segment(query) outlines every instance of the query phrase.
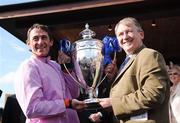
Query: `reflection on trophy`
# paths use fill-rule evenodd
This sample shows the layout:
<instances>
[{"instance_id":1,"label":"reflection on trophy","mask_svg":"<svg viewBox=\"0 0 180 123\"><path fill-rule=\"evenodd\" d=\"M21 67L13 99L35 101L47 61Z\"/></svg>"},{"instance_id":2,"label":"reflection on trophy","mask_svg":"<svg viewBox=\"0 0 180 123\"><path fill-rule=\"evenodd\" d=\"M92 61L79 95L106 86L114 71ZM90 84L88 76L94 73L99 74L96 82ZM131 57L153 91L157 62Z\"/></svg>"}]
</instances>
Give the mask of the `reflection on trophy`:
<instances>
[{"instance_id":1,"label":"reflection on trophy","mask_svg":"<svg viewBox=\"0 0 180 123\"><path fill-rule=\"evenodd\" d=\"M82 39L74 42L71 48L70 45L70 41L66 40L61 40L59 50L60 50L67 54L70 54L74 65L76 75L76 79L69 73L74 80L80 87L84 89L88 96L84 101L88 104L89 109L97 108L100 106L98 102L97 95L98 97L98 87L103 81L106 77L108 75L105 75L102 80L102 76L104 69L104 65L111 63L110 53L118 51L120 51L120 48L115 37L112 37L106 36L102 41L97 39L93 39L94 35L95 37L95 32L89 29L89 25L87 23L85 26L85 30L83 30L80 34L82 37ZM65 64L64 65L67 71L69 71L68 70ZM115 57L117 55L114 55L114 59ZM66 65L70 66L69 64Z\"/></svg>"},{"instance_id":2,"label":"reflection on trophy","mask_svg":"<svg viewBox=\"0 0 180 123\"><path fill-rule=\"evenodd\" d=\"M85 26L86 29L81 32L80 35L81 35L83 39L76 41L73 45L72 57L74 64L75 72L77 76L77 81L81 84L85 84L86 86L84 88L87 93L89 97L84 101L88 104L91 104L98 103L97 96L98 92L96 91L98 90L97 88L101 82L102 75L103 71L103 60L104 58L102 54L102 49L103 45L102 41L97 39L93 39L93 38L95 35L95 34L91 29L90 31L89 26L87 23Z\"/></svg>"}]
</instances>

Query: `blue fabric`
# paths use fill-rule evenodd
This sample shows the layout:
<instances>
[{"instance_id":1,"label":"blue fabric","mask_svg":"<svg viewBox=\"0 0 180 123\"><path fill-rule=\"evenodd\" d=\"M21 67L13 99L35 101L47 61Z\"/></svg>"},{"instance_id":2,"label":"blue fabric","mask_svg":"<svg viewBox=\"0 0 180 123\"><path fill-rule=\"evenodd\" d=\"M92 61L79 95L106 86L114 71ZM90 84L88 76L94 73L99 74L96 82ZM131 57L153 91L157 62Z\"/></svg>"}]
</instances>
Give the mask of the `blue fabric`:
<instances>
[{"instance_id":1,"label":"blue fabric","mask_svg":"<svg viewBox=\"0 0 180 123\"><path fill-rule=\"evenodd\" d=\"M119 45L117 38L114 36L115 37L105 36L102 40L103 44L102 53L104 56L104 65L106 65L112 63L111 59L110 54L114 52L120 52L122 49Z\"/></svg>"},{"instance_id":2,"label":"blue fabric","mask_svg":"<svg viewBox=\"0 0 180 123\"><path fill-rule=\"evenodd\" d=\"M71 42L70 41L66 39L63 39L59 41L59 45L58 49L59 51L63 51L66 55L70 55L71 54L72 46Z\"/></svg>"},{"instance_id":3,"label":"blue fabric","mask_svg":"<svg viewBox=\"0 0 180 123\"><path fill-rule=\"evenodd\" d=\"M59 43L58 50L64 52L66 55L71 56L72 49L72 45L70 41L66 39L61 39L63 40L59 40ZM70 63L67 63L65 64L67 68L73 68L74 67L72 61L72 59ZM61 64L61 69L64 70L65 68L64 69L64 65Z\"/></svg>"}]
</instances>

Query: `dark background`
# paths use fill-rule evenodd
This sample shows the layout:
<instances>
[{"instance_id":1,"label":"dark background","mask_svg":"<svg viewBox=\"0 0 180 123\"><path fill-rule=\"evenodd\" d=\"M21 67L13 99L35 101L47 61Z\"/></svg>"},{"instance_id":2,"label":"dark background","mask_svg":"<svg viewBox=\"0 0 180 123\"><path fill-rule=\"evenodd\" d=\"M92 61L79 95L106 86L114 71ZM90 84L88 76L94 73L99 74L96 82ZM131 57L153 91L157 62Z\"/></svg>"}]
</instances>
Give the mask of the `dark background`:
<instances>
[{"instance_id":1,"label":"dark background","mask_svg":"<svg viewBox=\"0 0 180 123\"><path fill-rule=\"evenodd\" d=\"M114 27L117 22L124 17L131 16L137 18L140 22L145 32L145 37L144 44L148 47L155 49L162 53L168 65L170 60L174 63L180 63L180 55L179 51L180 45L179 41L180 37L180 5L178 0L70 0L66 1L53 0L50 1L46 0L47 1L30 2L32 3L9 5L0 7L0 26L1 26L8 31L24 42L25 42L27 29L34 23L40 23L48 25L52 31L54 36L55 44L52 49L51 54L54 60L57 56L57 43L60 39L67 38L72 42L76 41L80 39L79 33L83 30L86 23L89 23L91 29L96 32L96 39L102 39L106 35L114 36ZM124 55L121 52L118 56L119 62ZM155 27L151 26L152 22L156 23ZM108 29L110 26L112 29L110 32Z\"/></svg>"}]
</instances>

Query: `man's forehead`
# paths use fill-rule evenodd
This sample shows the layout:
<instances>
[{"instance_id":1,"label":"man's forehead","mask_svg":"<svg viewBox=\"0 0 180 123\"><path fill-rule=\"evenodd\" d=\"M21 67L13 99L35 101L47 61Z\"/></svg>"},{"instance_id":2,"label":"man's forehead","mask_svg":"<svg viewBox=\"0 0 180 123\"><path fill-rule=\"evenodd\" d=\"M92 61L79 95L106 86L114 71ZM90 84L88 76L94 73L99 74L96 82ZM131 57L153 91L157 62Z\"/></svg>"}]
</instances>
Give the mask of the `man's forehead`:
<instances>
[{"instance_id":1,"label":"man's forehead","mask_svg":"<svg viewBox=\"0 0 180 123\"><path fill-rule=\"evenodd\" d=\"M138 29L138 27L133 23L124 23L120 24L118 29L120 30L131 29Z\"/></svg>"},{"instance_id":2,"label":"man's forehead","mask_svg":"<svg viewBox=\"0 0 180 123\"><path fill-rule=\"evenodd\" d=\"M118 26L125 26L130 27L134 27L136 25L133 23L128 21L126 22L119 23L121 24Z\"/></svg>"},{"instance_id":3,"label":"man's forehead","mask_svg":"<svg viewBox=\"0 0 180 123\"><path fill-rule=\"evenodd\" d=\"M31 30L30 34L33 34L31 35L36 34L48 35L48 33L46 31L39 28L35 28Z\"/></svg>"},{"instance_id":4,"label":"man's forehead","mask_svg":"<svg viewBox=\"0 0 180 123\"><path fill-rule=\"evenodd\" d=\"M120 24L118 29L119 31L129 29L131 29L135 27L129 24Z\"/></svg>"}]
</instances>

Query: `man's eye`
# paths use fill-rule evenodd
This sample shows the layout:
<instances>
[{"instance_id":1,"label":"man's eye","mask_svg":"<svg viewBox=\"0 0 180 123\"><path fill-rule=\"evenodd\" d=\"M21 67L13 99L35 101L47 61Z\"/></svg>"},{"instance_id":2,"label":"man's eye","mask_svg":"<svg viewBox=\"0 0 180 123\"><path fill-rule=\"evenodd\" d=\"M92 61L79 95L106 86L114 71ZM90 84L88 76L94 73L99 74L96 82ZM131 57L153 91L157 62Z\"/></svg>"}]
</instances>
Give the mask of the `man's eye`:
<instances>
[{"instance_id":1,"label":"man's eye","mask_svg":"<svg viewBox=\"0 0 180 123\"><path fill-rule=\"evenodd\" d=\"M119 33L119 36L122 36L123 34L123 32Z\"/></svg>"},{"instance_id":2,"label":"man's eye","mask_svg":"<svg viewBox=\"0 0 180 123\"><path fill-rule=\"evenodd\" d=\"M46 36L42 36L42 38L41 36L42 40L47 40L49 38Z\"/></svg>"},{"instance_id":3,"label":"man's eye","mask_svg":"<svg viewBox=\"0 0 180 123\"><path fill-rule=\"evenodd\" d=\"M38 37L34 37L33 39L34 41L38 41L40 39Z\"/></svg>"},{"instance_id":4,"label":"man's eye","mask_svg":"<svg viewBox=\"0 0 180 123\"><path fill-rule=\"evenodd\" d=\"M128 33L132 33L134 31L130 30L129 29Z\"/></svg>"}]
</instances>

